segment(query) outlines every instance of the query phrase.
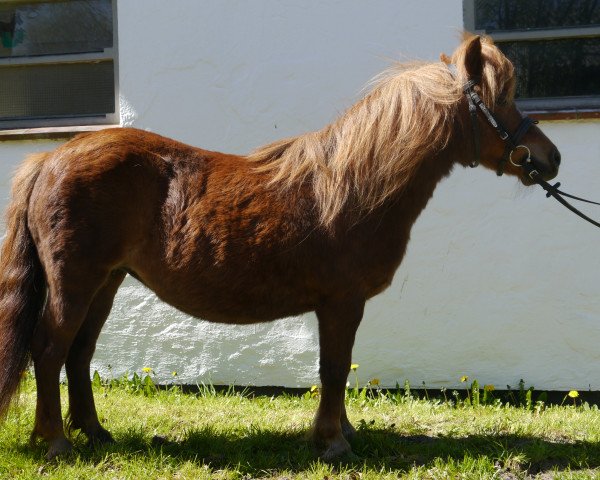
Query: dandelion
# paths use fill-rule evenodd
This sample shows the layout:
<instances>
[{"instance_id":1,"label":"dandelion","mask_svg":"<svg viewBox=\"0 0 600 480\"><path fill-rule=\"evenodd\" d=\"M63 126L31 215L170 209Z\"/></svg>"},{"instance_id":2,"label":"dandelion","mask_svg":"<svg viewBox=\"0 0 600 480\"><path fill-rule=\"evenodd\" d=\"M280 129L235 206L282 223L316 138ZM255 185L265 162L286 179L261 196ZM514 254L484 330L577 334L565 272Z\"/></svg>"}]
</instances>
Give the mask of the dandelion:
<instances>
[{"instance_id":1,"label":"dandelion","mask_svg":"<svg viewBox=\"0 0 600 480\"><path fill-rule=\"evenodd\" d=\"M377 386L380 384L380 379L376 378L372 378L374 379L371 379L369 383L372 385Z\"/></svg>"},{"instance_id":2,"label":"dandelion","mask_svg":"<svg viewBox=\"0 0 600 480\"><path fill-rule=\"evenodd\" d=\"M152 368L148 367L144 367L143 366L142 371L147 374L152 373Z\"/></svg>"},{"instance_id":3,"label":"dandelion","mask_svg":"<svg viewBox=\"0 0 600 480\"><path fill-rule=\"evenodd\" d=\"M469 377L465 375L464 375L460 377L460 382L463 383L467 382Z\"/></svg>"},{"instance_id":4,"label":"dandelion","mask_svg":"<svg viewBox=\"0 0 600 480\"><path fill-rule=\"evenodd\" d=\"M495 386L490 384L486 385L484 385L484 391L486 391L490 392L495 391Z\"/></svg>"},{"instance_id":5,"label":"dandelion","mask_svg":"<svg viewBox=\"0 0 600 480\"><path fill-rule=\"evenodd\" d=\"M358 369L359 365L360 364L353 363L350 367L352 371L356 371Z\"/></svg>"},{"instance_id":6,"label":"dandelion","mask_svg":"<svg viewBox=\"0 0 600 480\"><path fill-rule=\"evenodd\" d=\"M310 390L311 392L315 392L318 391L318 386L316 385L312 385L314 386L311 386Z\"/></svg>"},{"instance_id":7,"label":"dandelion","mask_svg":"<svg viewBox=\"0 0 600 480\"><path fill-rule=\"evenodd\" d=\"M561 407L567 399L568 397L572 399L573 399L573 405L576 406L577 399L579 396L579 392L576 390L571 390L565 395L562 402L561 403Z\"/></svg>"},{"instance_id":8,"label":"dandelion","mask_svg":"<svg viewBox=\"0 0 600 480\"><path fill-rule=\"evenodd\" d=\"M176 371L172 371L171 373L172 377L177 377L178 373Z\"/></svg>"}]
</instances>

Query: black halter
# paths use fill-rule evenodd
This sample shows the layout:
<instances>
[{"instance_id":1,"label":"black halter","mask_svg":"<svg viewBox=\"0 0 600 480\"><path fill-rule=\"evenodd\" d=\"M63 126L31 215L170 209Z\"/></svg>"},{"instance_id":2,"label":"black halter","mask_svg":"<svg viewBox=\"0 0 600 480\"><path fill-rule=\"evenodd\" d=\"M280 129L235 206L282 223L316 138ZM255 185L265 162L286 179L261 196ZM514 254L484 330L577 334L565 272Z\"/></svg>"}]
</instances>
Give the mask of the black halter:
<instances>
[{"instance_id":1,"label":"black halter","mask_svg":"<svg viewBox=\"0 0 600 480\"><path fill-rule=\"evenodd\" d=\"M566 197L591 204L600 205L600 203L592 201L563 192L559 190L560 182L551 185L543 179L536 167L531 155L529 148L519 143L532 124L539 123L525 115L515 131L511 136L487 107L474 89L478 82L474 79L470 79L463 87L463 92L467 98L472 127L475 155L470 165L473 169L478 166L480 162L481 151L478 115L478 109L482 112L487 121L497 132L499 136L505 143L505 151L497 166L497 175L502 176L507 160L517 167L523 168L528 177L538 184L547 192L546 197L553 197L564 206L588 222L600 228L600 223L592 219L574 207L562 197ZM527 155L520 163L516 163L512 158L512 153L518 149L526 149ZM447 65L454 78L458 78L456 65Z\"/></svg>"},{"instance_id":2,"label":"black halter","mask_svg":"<svg viewBox=\"0 0 600 480\"><path fill-rule=\"evenodd\" d=\"M511 136L492 113L486 106L474 88L478 83L474 80L469 80L463 88L463 92L465 93L468 103L472 126L475 150L475 156L470 165L473 169L479 165L481 152L478 116L478 110L480 110L490 125L495 128L500 137L505 143L505 151L497 166L497 175L502 176L506 162L510 160L513 164L519 166L512 161L512 152L519 148L527 148L526 146L520 145L520 141L529 129L532 124L537 124L538 122L526 116L522 119L515 132Z\"/></svg>"}]
</instances>

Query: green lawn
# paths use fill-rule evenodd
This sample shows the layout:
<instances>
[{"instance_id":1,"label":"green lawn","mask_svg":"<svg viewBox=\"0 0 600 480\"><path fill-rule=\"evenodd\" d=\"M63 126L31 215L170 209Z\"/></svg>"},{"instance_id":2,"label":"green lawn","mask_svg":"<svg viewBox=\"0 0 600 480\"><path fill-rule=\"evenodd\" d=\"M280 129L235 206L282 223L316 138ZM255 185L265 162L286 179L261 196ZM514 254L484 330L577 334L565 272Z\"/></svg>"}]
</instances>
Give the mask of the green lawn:
<instances>
[{"instance_id":1,"label":"green lawn","mask_svg":"<svg viewBox=\"0 0 600 480\"><path fill-rule=\"evenodd\" d=\"M85 437L74 437L75 453L68 458L49 463L44 460L45 446L40 444L31 449L28 439L33 423L35 392L32 379L26 379L19 399L0 428L0 478L112 479L195 478L270 478L352 479L385 478L600 478L600 411L585 405L527 409L497 404L490 406L455 405L450 402L418 400L400 394L376 395L374 399L351 393L347 401L349 416L360 432L352 444L356 457L336 464L325 464L317 459L311 445L305 438L319 398L283 396L249 398L239 394L216 393L208 388L200 394L185 394L177 389L144 392L143 382L123 382L110 386L94 385L98 409L105 425L112 433L117 443L94 451L85 446Z\"/></svg>"}]
</instances>

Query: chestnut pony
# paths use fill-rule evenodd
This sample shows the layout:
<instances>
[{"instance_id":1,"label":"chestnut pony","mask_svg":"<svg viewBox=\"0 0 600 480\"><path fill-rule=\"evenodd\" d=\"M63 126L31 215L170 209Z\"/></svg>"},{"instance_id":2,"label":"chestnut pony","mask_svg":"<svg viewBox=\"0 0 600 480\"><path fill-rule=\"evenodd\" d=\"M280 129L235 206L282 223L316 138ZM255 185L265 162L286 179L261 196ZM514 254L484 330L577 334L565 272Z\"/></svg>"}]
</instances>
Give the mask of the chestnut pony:
<instances>
[{"instance_id":1,"label":"chestnut pony","mask_svg":"<svg viewBox=\"0 0 600 480\"><path fill-rule=\"evenodd\" d=\"M343 399L355 335L366 300L386 289L403 257L413 223L428 202L437 183L457 165L471 164L476 140L482 164L494 170L507 145L482 114L472 118L463 85L477 78L476 92L508 132L514 132L522 119L513 102L515 80L512 65L488 38L466 37L451 58L443 56L441 62L399 65L380 76L370 92L333 123L318 131L270 144L244 157L203 150L136 129L110 129L78 136L51 152L30 156L17 171L7 215L7 235L1 250L0 283L0 412L5 413L31 356L37 385L37 408L32 438L41 437L49 444L48 458L72 449L64 433L59 396L60 367L67 365L70 428L82 430L93 444L112 441L111 434L100 425L93 400L89 369L97 338L109 313L116 292L127 272L141 281L165 301L184 312L214 322L248 324L314 311L318 317L322 392L312 434L325 459L332 459L350 451L348 440L355 432L346 415ZM544 179L552 178L558 170L558 150L534 125L522 138ZM506 172L531 183L516 161L506 165Z\"/></svg>"}]
</instances>

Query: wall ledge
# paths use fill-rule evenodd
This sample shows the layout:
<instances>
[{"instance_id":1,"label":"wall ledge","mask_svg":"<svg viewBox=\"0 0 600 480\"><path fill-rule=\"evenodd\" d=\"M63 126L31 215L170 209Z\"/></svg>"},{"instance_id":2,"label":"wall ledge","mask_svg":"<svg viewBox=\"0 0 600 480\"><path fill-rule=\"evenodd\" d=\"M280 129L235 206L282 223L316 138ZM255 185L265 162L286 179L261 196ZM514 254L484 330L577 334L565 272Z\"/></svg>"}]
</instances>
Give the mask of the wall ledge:
<instances>
[{"instance_id":1,"label":"wall ledge","mask_svg":"<svg viewBox=\"0 0 600 480\"><path fill-rule=\"evenodd\" d=\"M544 121L553 121L576 120L581 120L600 119L600 110L578 110L555 111L529 111L525 110L522 112L535 120Z\"/></svg>"},{"instance_id":2,"label":"wall ledge","mask_svg":"<svg viewBox=\"0 0 600 480\"><path fill-rule=\"evenodd\" d=\"M52 127L29 128L0 130L0 141L15 141L48 139L55 140L69 139L81 133L103 130L103 129L120 127L120 125L88 125L86 126L74 126Z\"/></svg>"}]
</instances>

